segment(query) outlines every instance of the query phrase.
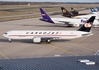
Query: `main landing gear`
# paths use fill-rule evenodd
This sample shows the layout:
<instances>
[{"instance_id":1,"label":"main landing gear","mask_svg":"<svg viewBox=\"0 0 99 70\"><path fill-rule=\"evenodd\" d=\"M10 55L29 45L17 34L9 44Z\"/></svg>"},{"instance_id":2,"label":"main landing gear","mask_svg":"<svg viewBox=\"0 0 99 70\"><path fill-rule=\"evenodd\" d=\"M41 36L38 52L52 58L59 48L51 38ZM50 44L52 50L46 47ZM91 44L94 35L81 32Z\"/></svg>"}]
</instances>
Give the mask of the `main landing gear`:
<instances>
[{"instance_id":1,"label":"main landing gear","mask_svg":"<svg viewBox=\"0 0 99 70\"><path fill-rule=\"evenodd\" d=\"M10 43L11 43L11 39L8 39Z\"/></svg>"},{"instance_id":2,"label":"main landing gear","mask_svg":"<svg viewBox=\"0 0 99 70\"><path fill-rule=\"evenodd\" d=\"M46 40L47 45L49 43L51 43L51 40Z\"/></svg>"}]
</instances>

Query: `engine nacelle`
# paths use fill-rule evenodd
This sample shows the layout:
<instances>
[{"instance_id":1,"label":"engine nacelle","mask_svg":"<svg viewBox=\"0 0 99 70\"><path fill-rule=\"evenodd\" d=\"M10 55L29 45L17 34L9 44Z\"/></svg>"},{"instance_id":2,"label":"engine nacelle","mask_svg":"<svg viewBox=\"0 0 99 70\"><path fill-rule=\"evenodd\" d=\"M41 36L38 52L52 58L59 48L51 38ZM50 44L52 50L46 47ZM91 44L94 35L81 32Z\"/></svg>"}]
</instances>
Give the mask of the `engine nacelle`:
<instances>
[{"instance_id":1,"label":"engine nacelle","mask_svg":"<svg viewBox=\"0 0 99 70\"><path fill-rule=\"evenodd\" d=\"M39 37L35 37L34 39L33 37L33 42L36 43L40 43L41 42L41 38Z\"/></svg>"},{"instance_id":2,"label":"engine nacelle","mask_svg":"<svg viewBox=\"0 0 99 70\"><path fill-rule=\"evenodd\" d=\"M74 28L75 27L79 27L81 25L78 23L73 23Z\"/></svg>"}]
</instances>

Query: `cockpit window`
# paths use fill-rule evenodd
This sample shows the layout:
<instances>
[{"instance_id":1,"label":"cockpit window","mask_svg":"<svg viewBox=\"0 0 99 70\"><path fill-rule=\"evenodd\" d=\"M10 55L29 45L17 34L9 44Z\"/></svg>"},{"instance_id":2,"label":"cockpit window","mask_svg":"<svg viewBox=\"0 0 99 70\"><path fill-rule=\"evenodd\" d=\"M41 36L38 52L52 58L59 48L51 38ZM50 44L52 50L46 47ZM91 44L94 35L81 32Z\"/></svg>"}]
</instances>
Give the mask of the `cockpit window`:
<instances>
[{"instance_id":1,"label":"cockpit window","mask_svg":"<svg viewBox=\"0 0 99 70\"><path fill-rule=\"evenodd\" d=\"M6 32L5 34L7 34Z\"/></svg>"}]
</instances>

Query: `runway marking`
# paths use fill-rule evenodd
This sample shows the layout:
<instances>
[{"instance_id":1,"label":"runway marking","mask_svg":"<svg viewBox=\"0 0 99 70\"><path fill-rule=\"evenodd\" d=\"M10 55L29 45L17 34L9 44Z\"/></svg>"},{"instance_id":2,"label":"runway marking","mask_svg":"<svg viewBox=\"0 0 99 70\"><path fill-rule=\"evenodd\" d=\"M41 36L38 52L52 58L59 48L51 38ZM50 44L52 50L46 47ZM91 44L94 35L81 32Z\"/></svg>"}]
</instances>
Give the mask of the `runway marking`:
<instances>
[{"instance_id":1,"label":"runway marking","mask_svg":"<svg viewBox=\"0 0 99 70\"><path fill-rule=\"evenodd\" d=\"M81 41L85 40L87 38L91 36L86 36L86 37L80 40ZM94 33L98 32L96 31L94 32L92 33Z\"/></svg>"},{"instance_id":2,"label":"runway marking","mask_svg":"<svg viewBox=\"0 0 99 70\"><path fill-rule=\"evenodd\" d=\"M6 58L6 59L10 59L2 53L0 51L0 54Z\"/></svg>"},{"instance_id":3,"label":"runway marking","mask_svg":"<svg viewBox=\"0 0 99 70\"><path fill-rule=\"evenodd\" d=\"M89 37L89 36L86 37L80 40L81 41L82 41Z\"/></svg>"},{"instance_id":4,"label":"runway marking","mask_svg":"<svg viewBox=\"0 0 99 70\"><path fill-rule=\"evenodd\" d=\"M78 55L73 53L60 48L54 46L49 44L45 44L47 45L57 49L65 52L69 53L73 55L78 56Z\"/></svg>"},{"instance_id":5,"label":"runway marking","mask_svg":"<svg viewBox=\"0 0 99 70\"><path fill-rule=\"evenodd\" d=\"M92 49L91 49L80 46L69 42L65 42L68 44L78 47L89 50L95 52L97 51Z\"/></svg>"}]
</instances>

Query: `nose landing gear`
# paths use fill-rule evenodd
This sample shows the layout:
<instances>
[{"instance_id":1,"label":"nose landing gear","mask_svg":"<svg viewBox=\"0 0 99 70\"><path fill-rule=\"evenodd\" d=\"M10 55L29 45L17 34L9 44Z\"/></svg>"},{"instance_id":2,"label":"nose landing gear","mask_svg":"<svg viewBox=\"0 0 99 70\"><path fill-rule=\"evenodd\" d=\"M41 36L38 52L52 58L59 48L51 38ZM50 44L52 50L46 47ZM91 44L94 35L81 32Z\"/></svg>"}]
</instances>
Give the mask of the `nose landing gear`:
<instances>
[{"instance_id":1,"label":"nose landing gear","mask_svg":"<svg viewBox=\"0 0 99 70\"><path fill-rule=\"evenodd\" d=\"M8 39L10 43L11 43L11 39Z\"/></svg>"}]
</instances>

